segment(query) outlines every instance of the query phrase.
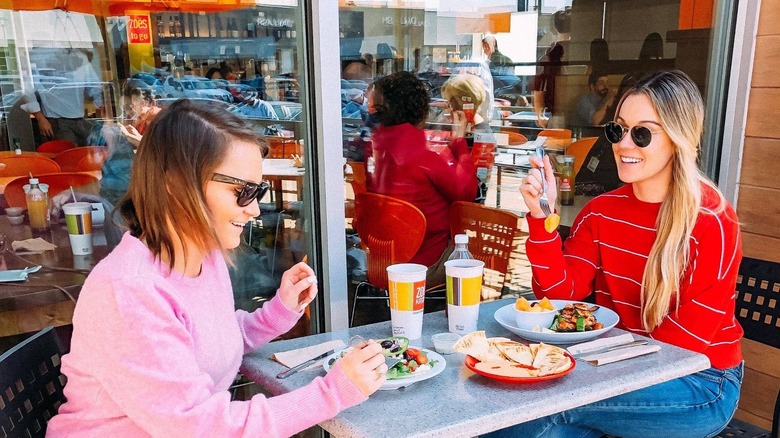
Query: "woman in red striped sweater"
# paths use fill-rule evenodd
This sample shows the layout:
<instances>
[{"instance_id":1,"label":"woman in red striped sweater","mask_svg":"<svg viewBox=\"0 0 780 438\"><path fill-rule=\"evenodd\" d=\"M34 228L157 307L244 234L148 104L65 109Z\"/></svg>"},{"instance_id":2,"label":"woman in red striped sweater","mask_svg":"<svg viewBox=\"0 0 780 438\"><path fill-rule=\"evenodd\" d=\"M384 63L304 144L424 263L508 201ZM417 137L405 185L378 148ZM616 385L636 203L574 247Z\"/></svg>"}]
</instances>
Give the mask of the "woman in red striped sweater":
<instances>
[{"instance_id":1,"label":"woman in red striped sweater","mask_svg":"<svg viewBox=\"0 0 780 438\"><path fill-rule=\"evenodd\" d=\"M703 127L704 106L698 90L690 78L680 71L663 71L647 77L626 93L619 105L615 121L605 125L606 135L612 144L620 178L627 185L592 200L577 217L562 251L558 231L546 232L539 202L542 188L538 159L532 159L533 170L521 185L521 193L530 211L527 216L530 232L526 250L533 269L533 290L538 297L580 300L595 292L596 303L620 314L620 328L707 355L713 367L702 372L500 431L514 436L599 437L605 434L628 437L713 437L724 428L736 410L742 378L742 357L739 342L743 332L735 317L735 284L742 253L738 218L713 183L698 170L697 159ZM554 205L556 195L555 178L547 157L544 164L550 202Z\"/></svg>"}]
</instances>

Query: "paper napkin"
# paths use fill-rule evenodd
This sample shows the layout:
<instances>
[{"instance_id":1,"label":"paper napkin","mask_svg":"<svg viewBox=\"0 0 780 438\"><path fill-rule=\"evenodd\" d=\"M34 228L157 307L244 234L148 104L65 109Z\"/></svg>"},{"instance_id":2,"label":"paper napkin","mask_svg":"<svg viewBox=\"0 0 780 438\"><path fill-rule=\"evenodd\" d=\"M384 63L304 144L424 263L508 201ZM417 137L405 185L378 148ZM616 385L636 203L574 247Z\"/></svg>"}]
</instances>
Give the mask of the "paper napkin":
<instances>
[{"instance_id":1,"label":"paper napkin","mask_svg":"<svg viewBox=\"0 0 780 438\"><path fill-rule=\"evenodd\" d=\"M30 273L37 272L42 266L36 266L28 268L16 270L10 270L0 271L0 282L9 282L26 281Z\"/></svg>"},{"instance_id":2,"label":"paper napkin","mask_svg":"<svg viewBox=\"0 0 780 438\"><path fill-rule=\"evenodd\" d=\"M11 244L13 251L17 252L22 251L26 251L36 253L40 253L49 250L54 250L57 246L40 238L29 239L18 241L13 241Z\"/></svg>"},{"instance_id":3,"label":"paper napkin","mask_svg":"<svg viewBox=\"0 0 780 438\"><path fill-rule=\"evenodd\" d=\"M567 348L570 354L575 355L579 355L597 351L606 348L629 343L634 341L633 336L629 333L618 335L619 336L601 338L596 340L573 345Z\"/></svg>"},{"instance_id":4,"label":"paper napkin","mask_svg":"<svg viewBox=\"0 0 780 438\"><path fill-rule=\"evenodd\" d=\"M272 359L287 367L291 368L330 350L338 351L347 347L343 340L335 340L284 352L279 352L272 354L271 359ZM320 366L320 363L315 363L305 369L317 366Z\"/></svg>"},{"instance_id":5,"label":"paper napkin","mask_svg":"<svg viewBox=\"0 0 780 438\"><path fill-rule=\"evenodd\" d=\"M632 358L657 352L661 349L661 345L640 345L642 346L630 347L588 356L581 357L580 359L585 361L592 365L597 366Z\"/></svg>"}]
</instances>

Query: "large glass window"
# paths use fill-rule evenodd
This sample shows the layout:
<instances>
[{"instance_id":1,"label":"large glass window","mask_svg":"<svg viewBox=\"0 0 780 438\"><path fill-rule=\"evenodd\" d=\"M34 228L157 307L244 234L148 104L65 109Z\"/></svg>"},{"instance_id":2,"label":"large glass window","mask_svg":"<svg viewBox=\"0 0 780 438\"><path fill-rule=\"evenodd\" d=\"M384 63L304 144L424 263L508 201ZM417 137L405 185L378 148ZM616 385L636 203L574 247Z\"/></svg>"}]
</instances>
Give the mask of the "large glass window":
<instances>
[{"instance_id":1,"label":"large glass window","mask_svg":"<svg viewBox=\"0 0 780 438\"><path fill-rule=\"evenodd\" d=\"M311 199L307 194L307 132L308 102L301 99L306 87L299 75L305 64L302 33L302 10L295 1L244 2L229 4L206 2L171 4L160 2L133 5L110 1L95 1L93 10L79 12L55 10L33 11L0 10L0 91L2 95L2 149L56 156L56 152L38 148L52 140L67 140L79 147L93 147L101 161L88 167L62 170L92 173L100 179L99 195L114 205L127 190L135 149L156 112L179 99L188 99L238 115L268 137L270 152L258 174L271 183L271 190L260 202L262 214L245 227L243 242L234 254L235 266L231 271L237 307L252 311L274 295L284 271L313 253ZM305 317L293 335L307 334L311 328Z\"/></svg>"},{"instance_id":2,"label":"large glass window","mask_svg":"<svg viewBox=\"0 0 780 438\"><path fill-rule=\"evenodd\" d=\"M354 195L362 190L392 193L392 181L376 181L372 172L377 160L388 158L384 145L379 158L373 134L379 122L371 102L373 84L382 77L401 71L410 72L425 85L430 97L430 113L423 127L428 148L440 153L441 159L448 160L447 149L456 135L451 114L471 101L478 117L465 133L485 194L474 201L523 216L527 210L519 194L519 183L528 170L529 145L540 136L548 137L544 147L550 155L576 154L575 206L563 208L564 225L570 225L580 207L592 196L615 188L620 184L610 145L602 136L603 124L612 119L622 92L645 74L660 69L680 69L693 78L704 95L709 63L713 3L684 0L568 0L516 1L490 0L467 2L356 0L340 2L341 74L343 133L348 222L354 214ZM347 261L352 284L364 281L367 268L365 254L360 248L360 228L348 232L348 242L352 242ZM521 253L511 261L503 292L520 291L530 288L530 272ZM477 78L484 91L467 95L448 86L462 74ZM496 148L487 158L474 151L475 143L488 141ZM412 191L399 196L419 206L427 202ZM568 148L578 140L591 138L584 152L578 151L582 142ZM410 169L425 163L406 162ZM408 183L402 176L388 178Z\"/></svg>"}]
</instances>

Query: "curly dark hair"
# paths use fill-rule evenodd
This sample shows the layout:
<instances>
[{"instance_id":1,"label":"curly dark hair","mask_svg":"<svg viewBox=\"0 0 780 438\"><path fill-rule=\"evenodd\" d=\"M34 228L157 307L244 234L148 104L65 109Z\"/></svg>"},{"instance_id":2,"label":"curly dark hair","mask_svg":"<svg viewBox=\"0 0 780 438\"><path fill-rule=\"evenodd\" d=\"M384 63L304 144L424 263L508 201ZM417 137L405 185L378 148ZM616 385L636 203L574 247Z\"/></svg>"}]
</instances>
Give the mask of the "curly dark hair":
<instances>
[{"instance_id":1,"label":"curly dark hair","mask_svg":"<svg viewBox=\"0 0 780 438\"><path fill-rule=\"evenodd\" d=\"M375 105L381 126L391 126L408 123L416 126L427 119L430 98L428 90L424 83L409 72L400 71L377 80L374 84L375 88Z\"/></svg>"}]
</instances>

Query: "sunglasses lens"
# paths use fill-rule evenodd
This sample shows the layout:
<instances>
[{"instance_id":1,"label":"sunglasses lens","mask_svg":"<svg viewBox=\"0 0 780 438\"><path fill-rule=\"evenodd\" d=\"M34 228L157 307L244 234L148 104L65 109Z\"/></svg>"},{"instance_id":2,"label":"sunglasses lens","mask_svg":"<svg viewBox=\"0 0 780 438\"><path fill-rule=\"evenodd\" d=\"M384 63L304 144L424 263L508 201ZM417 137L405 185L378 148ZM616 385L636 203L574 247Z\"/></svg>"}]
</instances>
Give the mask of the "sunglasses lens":
<instances>
[{"instance_id":1,"label":"sunglasses lens","mask_svg":"<svg viewBox=\"0 0 780 438\"><path fill-rule=\"evenodd\" d=\"M636 145L643 148L647 146L651 143L652 139L652 133L649 128L641 126L634 126L631 130L631 135L632 139Z\"/></svg>"},{"instance_id":2,"label":"sunglasses lens","mask_svg":"<svg viewBox=\"0 0 780 438\"><path fill-rule=\"evenodd\" d=\"M237 202L239 206L244 207L248 205L252 202L256 200L260 200L266 193L270 187L267 182L263 182L258 185L252 184L248 184L242 188L237 197Z\"/></svg>"},{"instance_id":3,"label":"sunglasses lens","mask_svg":"<svg viewBox=\"0 0 780 438\"><path fill-rule=\"evenodd\" d=\"M612 143L619 143L623 136L623 129L621 125L613 121L605 124L604 131L605 129L605 135L607 139Z\"/></svg>"}]
</instances>

